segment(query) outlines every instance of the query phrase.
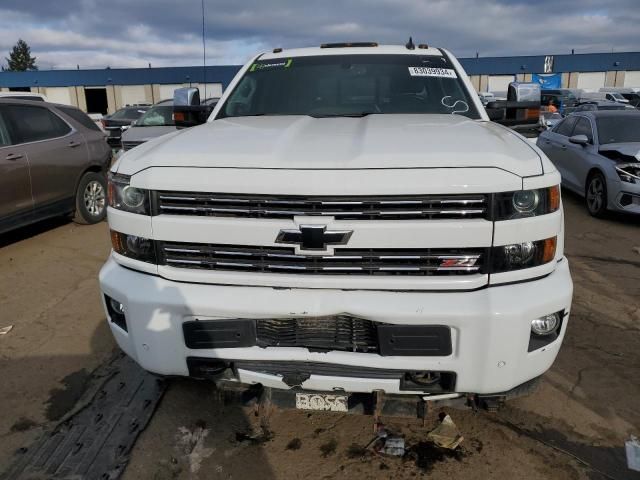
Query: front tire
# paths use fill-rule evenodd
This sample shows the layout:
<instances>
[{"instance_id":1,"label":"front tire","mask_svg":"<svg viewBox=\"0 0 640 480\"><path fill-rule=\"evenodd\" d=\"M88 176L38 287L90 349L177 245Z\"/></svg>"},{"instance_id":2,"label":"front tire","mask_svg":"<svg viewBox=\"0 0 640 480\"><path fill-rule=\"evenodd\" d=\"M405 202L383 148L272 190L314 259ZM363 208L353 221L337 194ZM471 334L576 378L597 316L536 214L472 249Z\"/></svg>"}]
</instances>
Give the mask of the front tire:
<instances>
[{"instance_id":1,"label":"front tire","mask_svg":"<svg viewBox=\"0 0 640 480\"><path fill-rule=\"evenodd\" d=\"M607 192L606 181L604 177L601 173L594 173L588 179L585 191L585 200L588 211L594 217L602 218L606 214L608 201Z\"/></svg>"},{"instance_id":2,"label":"front tire","mask_svg":"<svg viewBox=\"0 0 640 480\"><path fill-rule=\"evenodd\" d=\"M106 213L107 185L105 175L93 172L86 172L80 180L76 193L76 207L74 217L74 222L81 224L95 224L105 219Z\"/></svg>"}]
</instances>

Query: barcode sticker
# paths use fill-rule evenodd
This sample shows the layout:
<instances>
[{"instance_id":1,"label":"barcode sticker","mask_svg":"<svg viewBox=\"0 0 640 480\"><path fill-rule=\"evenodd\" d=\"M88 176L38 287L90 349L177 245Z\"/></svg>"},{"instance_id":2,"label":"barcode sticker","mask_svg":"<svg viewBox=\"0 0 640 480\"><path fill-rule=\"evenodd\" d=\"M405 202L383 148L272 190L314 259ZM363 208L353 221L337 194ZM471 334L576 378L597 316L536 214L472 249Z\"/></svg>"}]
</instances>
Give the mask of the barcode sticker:
<instances>
[{"instance_id":1,"label":"barcode sticker","mask_svg":"<svg viewBox=\"0 0 640 480\"><path fill-rule=\"evenodd\" d=\"M435 77L448 78L457 78L455 70L451 69L428 67L408 67L411 76Z\"/></svg>"}]
</instances>

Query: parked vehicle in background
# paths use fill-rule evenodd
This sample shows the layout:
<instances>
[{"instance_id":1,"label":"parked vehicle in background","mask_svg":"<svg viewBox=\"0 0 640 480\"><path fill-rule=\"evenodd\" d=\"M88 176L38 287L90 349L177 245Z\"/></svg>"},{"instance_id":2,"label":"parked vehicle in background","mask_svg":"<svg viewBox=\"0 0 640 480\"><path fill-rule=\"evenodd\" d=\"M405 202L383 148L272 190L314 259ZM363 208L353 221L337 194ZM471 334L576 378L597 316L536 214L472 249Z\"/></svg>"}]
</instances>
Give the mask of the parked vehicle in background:
<instances>
[{"instance_id":1,"label":"parked vehicle in background","mask_svg":"<svg viewBox=\"0 0 640 480\"><path fill-rule=\"evenodd\" d=\"M572 112L578 103L578 99L570 89L545 89L541 91L541 104L544 108L550 104L555 105L561 115L567 115Z\"/></svg>"},{"instance_id":2,"label":"parked vehicle in background","mask_svg":"<svg viewBox=\"0 0 640 480\"><path fill-rule=\"evenodd\" d=\"M629 104L637 108L640 106L640 87L604 87L599 90L602 92L612 92L620 94L624 98L629 101Z\"/></svg>"},{"instance_id":3,"label":"parked vehicle in background","mask_svg":"<svg viewBox=\"0 0 640 480\"><path fill-rule=\"evenodd\" d=\"M101 123L104 130L108 133L107 142L113 147L120 147L121 143L122 127L128 127L150 108L149 106L128 106L118 110L112 114L102 118Z\"/></svg>"},{"instance_id":4,"label":"parked vehicle in background","mask_svg":"<svg viewBox=\"0 0 640 480\"><path fill-rule=\"evenodd\" d=\"M149 140L175 131L176 129L173 117L173 100L164 100L157 103L147 110L125 130L121 134L121 142L123 150L129 150Z\"/></svg>"},{"instance_id":5,"label":"parked vehicle in background","mask_svg":"<svg viewBox=\"0 0 640 480\"><path fill-rule=\"evenodd\" d=\"M209 117L195 89L176 90L174 117L179 126L201 124L154 140L124 153L111 168L109 218L113 250L99 277L109 326L120 347L144 368L159 374L208 378L224 385L286 390L298 408L346 411L358 394L379 400L401 394L418 409L425 399L457 398L497 407L503 400L527 393L553 362L560 348L571 308L572 282L563 249L563 218L558 171L538 149L511 130L490 120L460 63L447 50L410 43L406 46L365 44L331 44L316 48L277 50L256 56L241 69ZM540 97L522 107L537 111L532 124L539 122ZM507 101L506 110L517 110L517 102Z\"/></svg>"},{"instance_id":6,"label":"parked vehicle in background","mask_svg":"<svg viewBox=\"0 0 640 480\"><path fill-rule=\"evenodd\" d=\"M590 215L601 217L608 210L640 214L640 113L636 110L626 111L599 111L575 113L567 117L553 129L542 133L536 143L547 155L556 166L562 175L562 185L584 197Z\"/></svg>"},{"instance_id":7,"label":"parked vehicle in background","mask_svg":"<svg viewBox=\"0 0 640 480\"><path fill-rule=\"evenodd\" d=\"M607 100L588 100L581 102L576 108L575 106L574 112L590 111L605 110L625 110L634 109L634 107L624 104Z\"/></svg>"},{"instance_id":8,"label":"parked vehicle in background","mask_svg":"<svg viewBox=\"0 0 640 480\"><path fill-rule=\"evenodd\" d=\"M104 219L106 212L106 172L111 162L111 150L105 140L105 135L91 120L87 115L75 107L48 103L18 100L0 99L0 233L49 217L71 214L78 223L95 223Z\"/></svg>"},{"instance_id":9,"label":"parked vehicle in background","mask_svg":"<svg viewBox=\"0 0 640 480\"><path fill-rule=\"evenodd\" d=\"M29 92L10 91L8 92L0 92L0 100L3 99L28 100L31 101L41 101L46 102L48 98L44 95L39 93Z\"/></svg>"},{"instance_id":10,"label":"parked vehicle in background","mask_svg":"<svg viewBox=\"0 0 640 480\"><path fill-rule=\"evenodd\" d=\"M123 131L121 137L122 149L126 151L150 140L175 131L176 127L173 117L173 100L164 100L159 102L149 109L137 120L133 122L129 128ZM213 108L219 101L219 97L211 97L202 101L200 105L205 105Z\"/></svg>"},{"instance_id":11,"label":"parked vehicle in background","mask_svg":"<svg viewBox=\"0 0 640 480\"><path fill-rule=\"evenodd\" d=\"M478 92L478 95L481 101L483 106L486 106L489 102L493 101L497 100L496 99L495 95L491 92Z\"/></svg>"},{"instance_id":12,"label":"parked vehicle in background","mask_svg":"<svg viewBox=\"0 0 640 480\"><path fill-rule=\"evenodd\" d=\"M564 118L560 113L554 112L544 111L540 113L540 127L544 130L552 128Z\"/></svg>"},{"instance_id":13,"label":"parked vehicle in background","mask_svg":"<svg viewBox=\"0 0 640 480\"><path fill-rule=\"evenodd\" d=\"M620 103L624 104L628 104L630 102L625 98L618 92L601 92L584 92L581 96L579 100L582 102L593 100L600 101L608 101Z\"/></svg>"}]
</instances>

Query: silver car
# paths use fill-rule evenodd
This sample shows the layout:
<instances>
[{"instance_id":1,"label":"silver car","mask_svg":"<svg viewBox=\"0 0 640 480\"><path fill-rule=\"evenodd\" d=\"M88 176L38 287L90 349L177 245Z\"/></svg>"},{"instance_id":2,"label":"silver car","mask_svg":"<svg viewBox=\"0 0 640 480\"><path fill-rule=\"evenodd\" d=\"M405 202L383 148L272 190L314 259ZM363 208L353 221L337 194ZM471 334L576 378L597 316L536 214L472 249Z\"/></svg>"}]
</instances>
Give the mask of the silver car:
<instances>
[{"instance_id":1,"label":"silver car","mask_svg":"<svg viewBox=\"0 0 640 480\"><path fill-rule=\"evenodd\" d=\"M537 144L551 160L562 175L562 186L584 197L588 211L593 216L601 217L609 210L640 214L640 111L619 110L610 111L594 111L575 113L568 116L552 129L540 134Z\"/></svg>"}]
</instances>

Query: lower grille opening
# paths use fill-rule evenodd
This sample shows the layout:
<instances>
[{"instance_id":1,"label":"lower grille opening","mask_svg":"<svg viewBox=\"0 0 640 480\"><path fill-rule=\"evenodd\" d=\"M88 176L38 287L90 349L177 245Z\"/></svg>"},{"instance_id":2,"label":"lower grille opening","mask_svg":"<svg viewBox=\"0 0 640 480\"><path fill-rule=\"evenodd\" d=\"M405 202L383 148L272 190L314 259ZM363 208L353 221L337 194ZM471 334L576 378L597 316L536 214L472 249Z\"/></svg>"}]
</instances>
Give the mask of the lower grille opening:
<instances>
[{"instance_id":1,"label":"lower grille opening","mask_svg":"<svg viewBox=\"0 0 640 480\"><path fill-rule=\"evenodd\" d=\"M258 346L265 347L305 347L312 351L327 351L334 350L370 353L379 353L377 329L375 322L345 315L326 317L258 320L256 324Z\"/></svg>"},{"instance_id":2,"label":"lower grille opening","mask_svg":"<svg viewBox=\"0 0 640 480\"><path fill-rule=\"evenodd\" d=\"M186 321L182 326L186 346L190 349L242 348L256 346L263 348L294 347L305 348L313 352L343 351L374 354L385 356L450 356L452 351L451 328L443 325L396 325L363 319L346 314L321 317L300 317L277 319L231 319Z\"/></svg>"},{"instance_id":3,"label":"lower grille opening","mask_svg":"<svg viewBox=\"0 0 640 480\"><path fill-rule=\"evenodd\" d=\"M397 379L400 383L400 389L404 391L418 391L432 394L451 393L455 391L456 376L455 372L433 371L412 371L375 368L313 362L277 361L227 360L196 357L187 357L187 363L190 376L203 379L218 380L232 376L237 378L238 369L290 378L296 376L302 378L307 378L311 375L378 379Z\"/></svg>"}]
</instances>

